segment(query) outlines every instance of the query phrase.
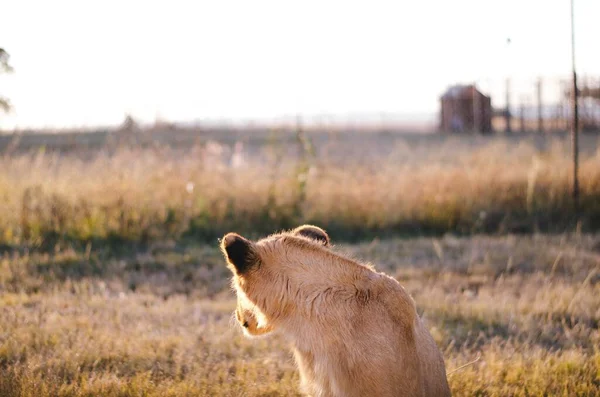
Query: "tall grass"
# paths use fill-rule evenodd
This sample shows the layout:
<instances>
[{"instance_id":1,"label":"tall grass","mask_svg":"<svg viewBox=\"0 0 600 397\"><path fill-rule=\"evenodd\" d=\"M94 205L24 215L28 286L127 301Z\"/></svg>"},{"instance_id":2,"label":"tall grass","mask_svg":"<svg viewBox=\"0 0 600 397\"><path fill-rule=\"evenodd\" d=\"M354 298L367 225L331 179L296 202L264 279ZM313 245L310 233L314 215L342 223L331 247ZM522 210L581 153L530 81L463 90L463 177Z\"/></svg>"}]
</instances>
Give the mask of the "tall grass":
<instances>
[{"instance_id":1,"label":"tall grass","mask_svg":"<svg viewBox=\"0 0 600 397\"><path fill-rule=\"evenodd\" d=\"M82 242L116 240L146 241L192 236L198 239L211 239L231 230L247 233L265 233L307 222L317 223L343 238L365 237L370 234L421 234L451 231L461 233L560 230L582 220L581 227L596 231L600 226L600 151L585 155L581 162L581 215L576 217L570 195L570 165L567 147L557 141L544 151L526 143L515 145L499 140L469 152L452 153L452 147L431 144L427 160L414 161L410 146L400 147L391 154L380 156L376 153L339 160L345 154L321 150L304 157L288 153L289 148L272 144L251 152L240 142L232 147L211 142L194 146L185 150L168 147L136 148L123 147L115 152L100 151L86 158L76 152L62 155L40 151L2 157L0 163L3 171L0 177L0 244L51 245L61 241ZM300 145L310 147L303 138Z\"/></svg>"},{"instance_id":2,"label":"tall grass","mask_svg":"<svg viewBox=\"0 0 600 397\"><path fill-rule=\"evenodd\" d=\"M429 140L424 149L399 142L383 151L381 141L362 140L363 145L330 146L299 133L295 140L280 141L275 135L265 144L253 147L242 140L230 145L208 142L183 149L165 146L75 151L61 154L37 151L0 157L0 275L0 396L297 396L299 376L283 337L251 342L243 338L231 315L235 301L229 287L229 274L214 240L207 245L199 243L232 230L258 236L310 221L326 228L334 241L392 234L451 233L439 238L375 238L359 244L336 246L397 278L412 295L451 371L480 356L480 361L449 376L450 385L455 396L600 395L600 240L597 235L580 233L515 237L511 232L552 231L579 224L578 231L600 228L600 151L588 149L581 159L581 214L575 214L570 196L569 148L558 140L543 146L497 138L479 146ZM105 242L145 242L130 250L119 251ZM456 237L456 233L501 232L503 236Z\"/></svg>"}]
</instances>

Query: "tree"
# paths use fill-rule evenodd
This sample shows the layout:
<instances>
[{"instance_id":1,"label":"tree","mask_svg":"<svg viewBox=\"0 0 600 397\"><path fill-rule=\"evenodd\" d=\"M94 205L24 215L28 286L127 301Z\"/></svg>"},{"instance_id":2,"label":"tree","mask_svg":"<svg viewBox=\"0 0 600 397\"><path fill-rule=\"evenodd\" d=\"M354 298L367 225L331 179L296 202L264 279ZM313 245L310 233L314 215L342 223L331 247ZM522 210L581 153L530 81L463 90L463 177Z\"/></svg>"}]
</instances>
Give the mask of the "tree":
<instances>
[{"instance_id":1,"label":"tree","mask_svg":"<svg viewBox=\"0 0 600 397\"><path fill-rule=\"evenodd\" d=\"M9 73L13 71L13 68L10 66L9 61L10 55L2 48L0 48L0 73ZM0 96L0 110L7 112L10 110L11 106L10 102L7 98Z\"/></svg>"}]
</instances>

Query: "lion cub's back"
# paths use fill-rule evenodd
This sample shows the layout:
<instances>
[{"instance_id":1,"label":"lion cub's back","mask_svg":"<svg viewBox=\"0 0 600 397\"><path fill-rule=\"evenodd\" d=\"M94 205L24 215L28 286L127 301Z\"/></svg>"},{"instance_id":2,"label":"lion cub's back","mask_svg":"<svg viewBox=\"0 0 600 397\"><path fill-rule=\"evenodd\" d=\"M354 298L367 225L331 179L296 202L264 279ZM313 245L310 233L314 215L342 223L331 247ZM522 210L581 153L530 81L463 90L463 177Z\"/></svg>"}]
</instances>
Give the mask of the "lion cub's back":
<instances>
[{"instance_id":1,"label":"lion cub's back","mask_svg":"<svg viewBox=\"0 0 600 397\"><path fill-rule=\"evenodd\" d=\"M445 366L441 352L423 322L417 314L415 302L401 285L393 278L386 275L387 279L384 283L384 289L382 293L382 300L390 316L390 320L394 325L398 333L397 337L401 338L401 346L404 346L404 354L411 355L416 366L409 369L417 372L422 384L424 396L451 396L447 380Z\"/></svg>"}]
</instances>

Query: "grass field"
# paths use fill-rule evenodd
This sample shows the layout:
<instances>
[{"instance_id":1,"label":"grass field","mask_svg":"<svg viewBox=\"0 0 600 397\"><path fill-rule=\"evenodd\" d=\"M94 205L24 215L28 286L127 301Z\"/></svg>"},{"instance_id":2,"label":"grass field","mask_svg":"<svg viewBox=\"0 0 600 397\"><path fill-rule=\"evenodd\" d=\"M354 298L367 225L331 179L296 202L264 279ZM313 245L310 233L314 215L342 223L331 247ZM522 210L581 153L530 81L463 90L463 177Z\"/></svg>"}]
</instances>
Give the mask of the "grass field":
<instances>
[{"instance_id":1,"label":"grass field","mask_svg":"<svg viewBox=\"0 0 600 397\"><path fill-rule=\"evenodd\" d=\"M231 317L235 302L216 238L233 230L254 237L309 222L325 227L340 249L398 278L414 297L451 370L480 357L479 361L449 376L454 396L600 396L600 160L597 136L585 136L581 164L581 211L576 214L568 191L571 185L568 141L564 138L406 137L385 133L372 135L284 136L264 132L260 140L199 141L181 146L160 145L48 150L5 151L0 160L0 360L0 396L298 396L298 376L290 353L282 338L245 340Z\"/></svg>"},{"instance_id":2,"label":"grass field","mask_svg":"<svg viewBox=\"0 0 600 397\"><path fill-rule=\"evenodd\" d=\"M516 138L438 137L405 138L396 135L317 137L302 137L292 141L275 134L257 146L239 141L232 145L211 141L184 147L158 146L146 148L132 147L63 153L40 150L1 156L0 195L3 205L0 209L0 243L8 246L23 245L53 248L56 243L99 243L146 242L187 236L206 241L216 238L231 230L259 235L305 223L317 223L346 240L399 235L439 235L449 231L462 234L550 231L558 232L578 226L583 230L594 231L600 229L600 152L593 135L587 138L580 165L581 214L575 213L570 193L572 183L568 141L563 138L532 139Z\"/></svg>"},{"instance_id":3,"label":"grass field","mask_svg":"<svg viewBox=\"0 0 600 397\"><path fill-rule=\"evenodd\" d=\"M146 250L114 255L102 250L76 252L68 249L50 253L21 252L3 255L0 267L0 396L24 396L298 396L298 376L286 344L281 338L245 340L232 318L235 297L228 287L228 272L215 245L155 244ZM456 238L458 237L374 240L358 244L337 246L340 250L376 264L378 268L396 276L413 295L445 357L449 371L481 356L480 361L449 376L454 396L591 396L600 394L600 239L596 235L552 235Z\"/></svg>"}]
</instances>

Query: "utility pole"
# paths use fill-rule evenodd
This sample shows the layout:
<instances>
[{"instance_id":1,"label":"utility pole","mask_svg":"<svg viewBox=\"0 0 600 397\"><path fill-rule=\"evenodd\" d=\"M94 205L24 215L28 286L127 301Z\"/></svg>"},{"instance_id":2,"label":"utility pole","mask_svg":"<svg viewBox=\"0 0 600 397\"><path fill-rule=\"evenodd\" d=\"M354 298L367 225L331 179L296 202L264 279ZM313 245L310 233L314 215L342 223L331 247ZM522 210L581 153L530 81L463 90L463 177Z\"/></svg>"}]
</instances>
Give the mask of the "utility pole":
<instances>
[{"instance_id":1,"label":"utility pole","mask_svg":"<svg viewBox=\"0 0 600 397\"><path fill-rule=\"evenodd\" d=\"M578 98L577 79L575 57L575 35L574 12L574 0L571 0L571 28L572 62L572 114L571 131L572 145L573 167L573 189L572 193L576 211L578 212L579 208L579 189L578 170L579 166L578 139L579 128L578 111Z\"/></svg>"},{"instance_id":2,"label":"utility pole","mask_svg":"<svg viewBox=\"0 0 600 397\"><path fill-rule=\"evenodd\" d=\"M544 129L543 120L543 110L542 89L542 78L539 78L537 82L537 97L538 117L537 126L538 132L542 133Z\"/></svg>"},{"instance_id":3,"label":"utility pole","mask_svg":"<svg viewBox=\"0 0 600 397\"><path fill-rule=\"evenodd\" d=\"M508 133L512 132L511 127L511 122L510 101L510 78L506 77L506 98L505 102L506 102L505 116L506 132Z\"/></svg>"}]
</instances>

